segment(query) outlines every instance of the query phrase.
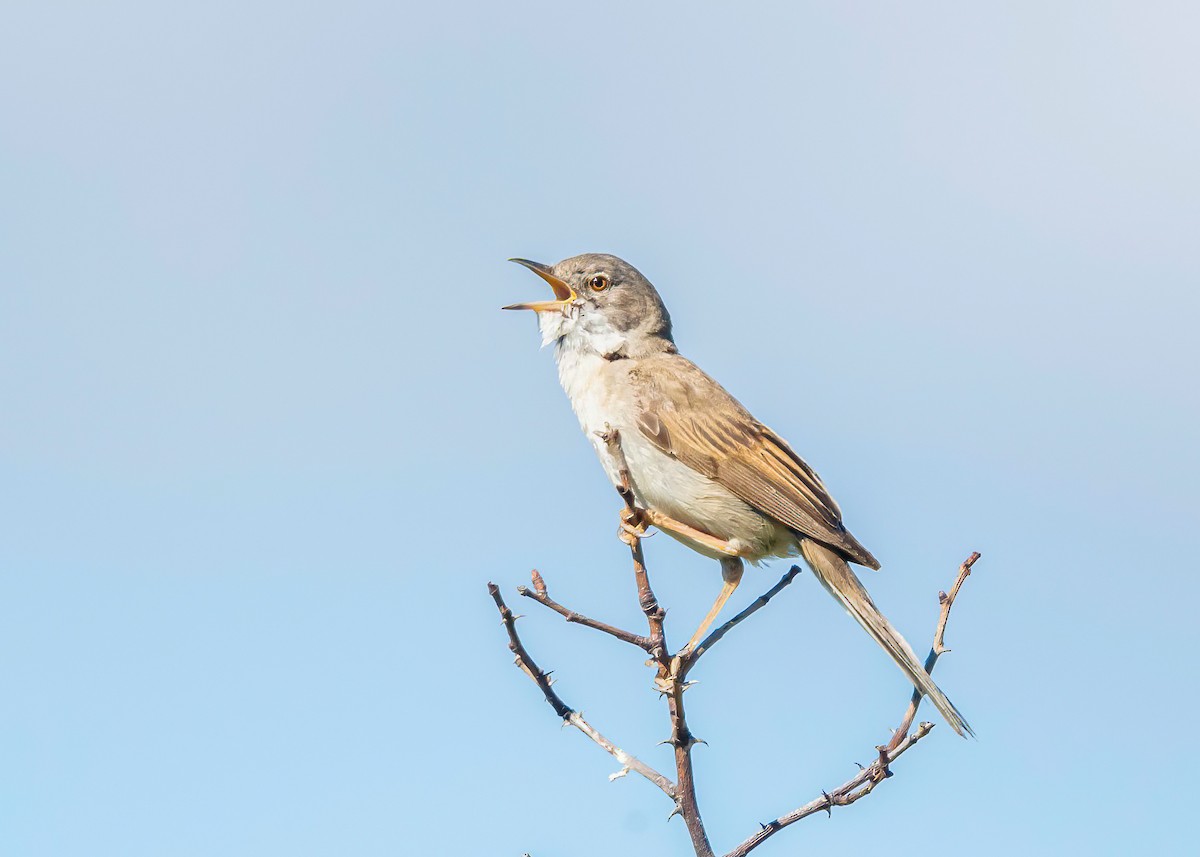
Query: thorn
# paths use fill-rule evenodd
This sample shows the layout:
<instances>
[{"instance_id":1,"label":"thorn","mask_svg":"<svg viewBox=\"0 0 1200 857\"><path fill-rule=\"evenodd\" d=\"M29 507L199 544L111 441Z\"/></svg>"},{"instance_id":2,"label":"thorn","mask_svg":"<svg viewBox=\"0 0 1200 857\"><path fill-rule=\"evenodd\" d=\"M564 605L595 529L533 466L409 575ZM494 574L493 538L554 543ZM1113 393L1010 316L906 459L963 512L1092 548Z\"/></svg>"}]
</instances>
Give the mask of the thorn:
<instances>
[{"instance_id":1,"label":"thorn","mask_svg":"<svg viewBox=\"0 0 1200 857\"><path fill-rule=\"evenodd\" d=\"M682 815L681 805L677 804L667 818L667 822L670 822L672 818L678 815Z\"/></svg>"},{"instance_id":2,"label":"thorn","mask_svg":"<svg viewBox=\"0 0 1200 857\"><path fill-rule=\"evenodd\" d=\"M827 803L826 808L829 817L831 818L832 814L831 810L834 804L834 800L827 791L822 790L822 793L825 798Z\"/></svg>"},{"instance_id":3,"label":"thorn","mask_svg":"<svg viewBox=\"0 0 1200 857\"><path fill-rule=\"evenodd\" d=\"M669 738L657 742L656 746L667 745L673 744L673 739Z\"/></svg>"},{"instance_id":4,"label":"thorn","mask_svg":"<svg viewBox=\"0 0 1200 857\"><path fill-rule=\"evenodd\" d=\"M861 770L859 771L865 770L865 766L860 763L856 762L853 763Z\"/></svg>"},{"instance_id":5,"label":"thorn","mask_svg":"<svg viewBox=\"0 0 1200 857\"><path fill-rule=\"evenodd\" d=\"M516 614L512 616L512 619L515 623L515 621L520 619L525 618L525 614Z\"/></svg>"},{"instance_id":6,"label":"thorn","mask_svg":"<svg viewBox=\"0 0 1200 857\"><path fill-rule=\"evenodd\" d=\"M700 682L696 680L684 681L680 686L681 693L686 691L691 687L699 683Z\"/></svg>"}]
</instances>

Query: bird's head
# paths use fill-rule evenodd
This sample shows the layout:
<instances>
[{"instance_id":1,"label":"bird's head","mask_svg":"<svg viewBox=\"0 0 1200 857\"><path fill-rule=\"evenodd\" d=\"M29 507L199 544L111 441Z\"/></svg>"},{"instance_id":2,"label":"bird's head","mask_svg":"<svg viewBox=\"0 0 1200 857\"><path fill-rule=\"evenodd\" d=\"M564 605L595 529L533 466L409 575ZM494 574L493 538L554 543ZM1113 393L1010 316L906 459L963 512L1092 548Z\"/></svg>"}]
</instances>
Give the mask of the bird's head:
<instances>
[{"instance_id":1,"label":"bird's head","mask_svg":"<svg viewBox=\"0 0 1200 857\"><path fill-rule=\"evenodd\" d=\"M544 344L557 343L564 347L594 351L606 357L635 357L650 353L674 350L669 314L653 285L634 267L618 257L605 254L582 254L549 266L523 259L510 260L530 269L548 283L554 291L555 300L509 305L503 309L536 311Z\"/></svg>"}]
</instances>

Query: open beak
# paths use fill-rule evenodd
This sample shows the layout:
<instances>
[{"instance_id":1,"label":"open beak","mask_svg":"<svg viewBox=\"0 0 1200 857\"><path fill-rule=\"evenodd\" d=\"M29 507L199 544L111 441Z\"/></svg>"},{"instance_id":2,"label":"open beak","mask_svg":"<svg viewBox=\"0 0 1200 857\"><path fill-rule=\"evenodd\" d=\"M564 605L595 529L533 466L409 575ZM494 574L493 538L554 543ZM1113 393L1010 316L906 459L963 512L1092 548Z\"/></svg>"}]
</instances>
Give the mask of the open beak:
<instances>
[{"instance_id":1,"label":"open beak","mask_svg":"<svg viewBox=\"0 0 1200 857\"><path fill-rule=\"evenodd\" d=\"M501 309L507 310L560 311L577 298L577 294L567 283L553 274L548 266L525 259L514 258L509 260L530 269L549 284L554 292L556 300L527 303L519 303L506 306Z\"/></svg>"}]
</instances>

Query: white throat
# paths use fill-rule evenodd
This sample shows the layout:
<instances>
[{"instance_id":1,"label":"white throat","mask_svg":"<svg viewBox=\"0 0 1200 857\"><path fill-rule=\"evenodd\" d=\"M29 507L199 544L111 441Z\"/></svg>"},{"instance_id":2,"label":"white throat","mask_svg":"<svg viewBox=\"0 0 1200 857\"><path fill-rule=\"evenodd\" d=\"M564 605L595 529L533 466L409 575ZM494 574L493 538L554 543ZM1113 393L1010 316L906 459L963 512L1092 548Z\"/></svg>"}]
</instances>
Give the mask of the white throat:
<instances>
[{"instance_id":1,"label":"white throat","mask_svg":"<svg viewBox=\"0 0 1200 857\"><path fill-rule=\"evenodd\" d=\"M579 304L569 304L560 312L554 311L538 312L538 319L543 347L555 342L559 356L564 352L594 353L598 356L617 354L625 348L628 337L627 333L614 328L602 312L583 313Z\"/></svg>"},{"instance_id":2,"label":"white throat","mask_svg":"<svg viewBox=\"0 0 1200 857\"><path fill-rule=\"evenodd\" d=\"M610 428L620 428L618 408L613 396L617 391L607 380L606 375L613 365L605 355L614 352L620 348L623 341L588 333L575 319L564 319L556 314L557 318L541 321L544 344L555 342L555 358L559 380L584 433L595 449L610 479L616 484L617 474L598 434ZM600 350L606 340L612 342L611 352Z\"/></svg>"}]
</instances>

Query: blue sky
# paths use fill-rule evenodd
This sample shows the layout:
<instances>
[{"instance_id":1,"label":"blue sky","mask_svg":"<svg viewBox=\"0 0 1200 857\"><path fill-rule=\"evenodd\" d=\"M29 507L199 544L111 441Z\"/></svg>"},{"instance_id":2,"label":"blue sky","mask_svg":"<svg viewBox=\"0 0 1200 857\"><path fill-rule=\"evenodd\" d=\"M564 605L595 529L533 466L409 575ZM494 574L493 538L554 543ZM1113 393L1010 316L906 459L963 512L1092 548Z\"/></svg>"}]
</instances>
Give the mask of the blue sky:
<instances>
[{"instance_id":1,"label":"blue sky","mask_svg":"<svg viewBox=\"0 0 1200 857\"><path fill-rule=\"evenodd\" d=\"M1198 216L1196 11L1188 4L782 4L741 8L688 4L207 4L17 2L0 11L0 842L11 855L688 854L686 831L657 791L632 777L608 783L614 763L556 718L511 662L484 583L516 587L536 565L561 601L633 627L639 621L624 549L614 538L617 504L572 417L530 319L497 311L546 290L507 256L553 260L586 251L617 252L654 280L672 312L680 345L821 471L855 533L885 566L866 582L892 620L924 652L936 618L936 595L971 549L984 555L956 610L937 677L980 734L966 743L941 726L868 801L779 835L756 854L818 853L884 841L890 854L1187 853L1196 704L1196 485ZM908 696L903 677L806 574L777 603L710 654L690 695L702 805L715 845L729 849L764 821L847 779L898 719ZM633 753L667 767L666 723L637 653L527 606L523 634L568 701ZM680 643L720 587L715 565L655 536L646 552ZM785 566L749 574L732 607L748 604Z\"/></svg>"}]
</instances>

